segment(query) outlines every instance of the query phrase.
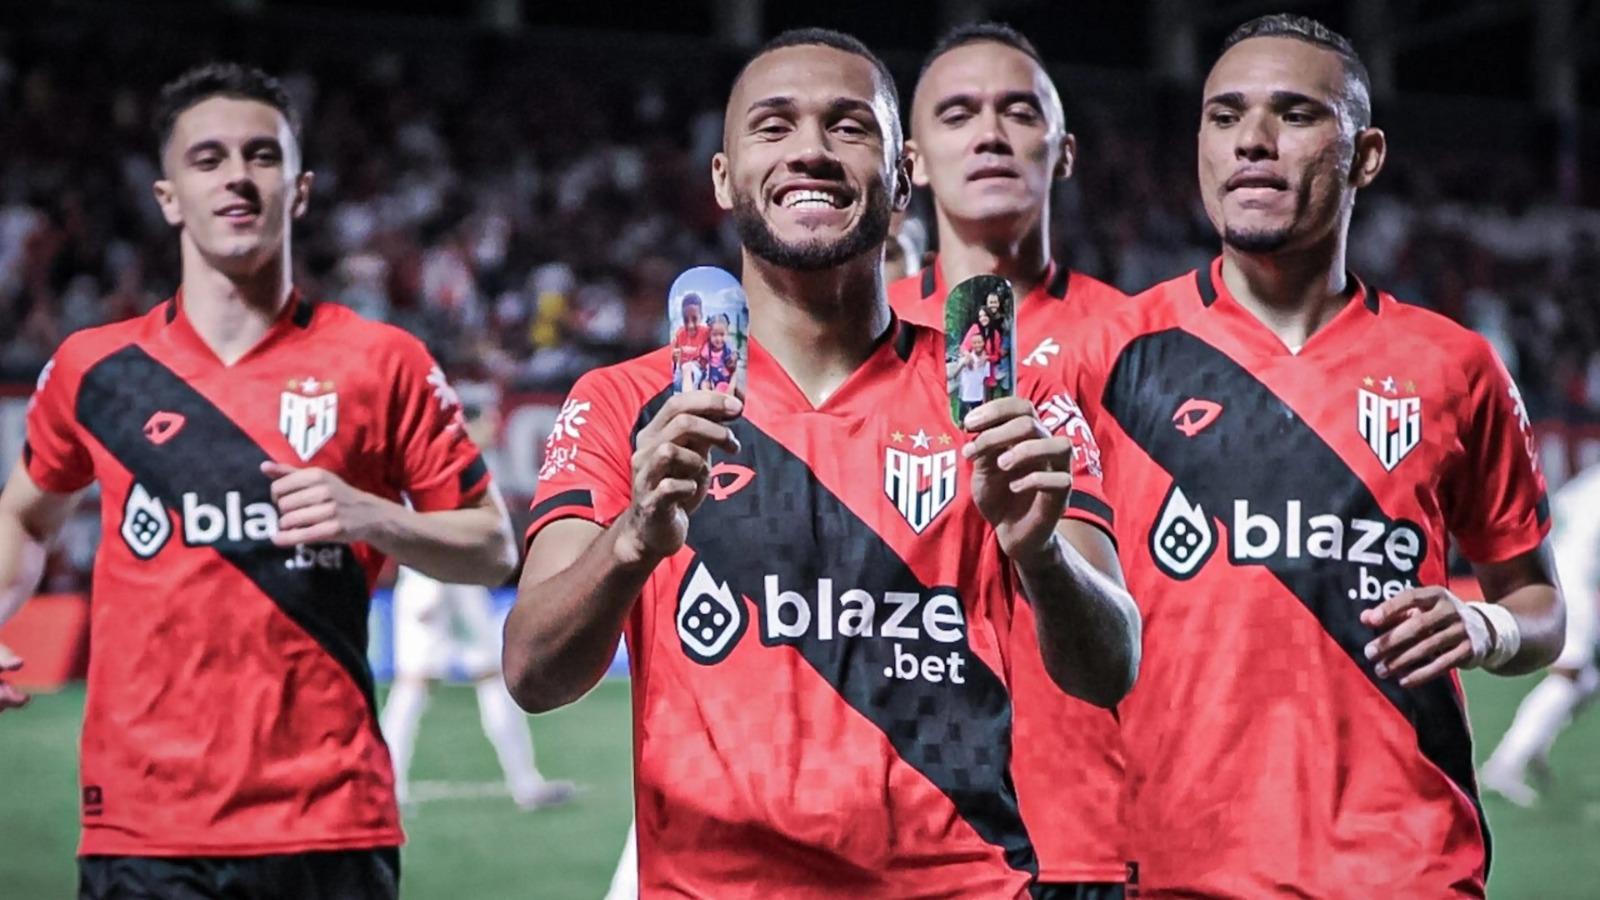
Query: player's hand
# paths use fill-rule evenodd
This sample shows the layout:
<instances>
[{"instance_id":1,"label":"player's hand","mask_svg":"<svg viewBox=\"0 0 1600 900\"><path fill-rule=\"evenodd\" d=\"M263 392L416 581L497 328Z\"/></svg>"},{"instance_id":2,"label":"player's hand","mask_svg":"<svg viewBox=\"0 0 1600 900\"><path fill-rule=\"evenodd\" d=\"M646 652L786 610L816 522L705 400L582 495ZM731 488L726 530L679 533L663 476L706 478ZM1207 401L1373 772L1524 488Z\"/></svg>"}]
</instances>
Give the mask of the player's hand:
<instances>
[{"instance_id":1,"label":"player's hand","mask_svg":"<svg viewBox=\"0 0 1600 900\"><path fill-rule=\"evenodd\" d=\"M1480 615L1443 586L1424 586L1407 590L1361 613L1360 621L1377 632L1377 637L1365 646L1365 656L1374 663L1376 675L1383 678L1398 678L1401 687L1410 688L1424 684L1455 668L1471 665L1475 657L1466 617Z\"/></svg>"},{"instance_id":2,"label":"player's hand","mask_svg":"<svg viewBox=\"0 0 1600 900\"><path fill-rule=\"evenodd\" d=\"M29 695L5 681L5 674L20 669L24 661L4 645L0 643L0 713L8 709L19 708L26 705L30 699Z\"/></svg>"},{"instance_id":3,"label":"player's hand","mask_svg":"<svg viewBox=\"0 0 1600 900\"><path fill-rule=\"evenodd\" d=\"M384 500L352 487L337 475L320 468L296 468L268 460L261 464L261 471L272 479L271 497L279 512L278 529L272 539L276 546L285 548L306 543L338 543L369 542L384 518Z\"/></svg>"},{"instance_id":4,"label":"player's hand","mask_svg":"<svg viewBox=\"0 0 1600 900\"><path fill-rule=\"evenodd\" d=\"M709 486L710 450L717 447L731 454L739 452L740 444L726 423L738 417L743 405L739 399L727 393L697 390L674 394L638 436L632 460L632 503L618 521L617 547L622 558L628 562L658 561L681 549L687 537L688 517L704 499Z\"/></svg>"},{"instance_id":5,"label":"player's hand","mask_svg":"<svg viewBox=\"0 0 1600 900\"><path fill-rule=\"evenodd\" d=\"M982 514L994 526L1003 551L1017 564L1024 567L1051 548L1055 530L1065 510L1072 488L1073 443L1069 437L1051 435L1040 421L1031 402L1018 396L989 401L969 413L962 425L976 436L963 447L963 457L973 462L972 495Z\"/></svg>"}]
</instances>

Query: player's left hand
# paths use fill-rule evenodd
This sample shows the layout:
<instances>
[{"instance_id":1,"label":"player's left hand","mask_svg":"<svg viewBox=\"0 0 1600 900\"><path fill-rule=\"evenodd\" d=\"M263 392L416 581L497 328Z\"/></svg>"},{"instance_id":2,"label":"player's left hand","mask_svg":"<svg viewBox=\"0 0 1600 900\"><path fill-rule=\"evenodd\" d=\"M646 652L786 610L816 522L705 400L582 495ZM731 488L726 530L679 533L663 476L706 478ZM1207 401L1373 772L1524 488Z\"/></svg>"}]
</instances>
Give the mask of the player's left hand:
<instances>
[{"instance_id":1,"label":"player's left hand","mask_svg":"<svg viewBox=\"0 0 1600 900\"><path fill-rule=\"evenodd\" d=\"M1017 564L1024 565L1049 549L1071 493L1073 444L1070 438L1050 434L1039 419L1031 401L1020 397L1005 397L985 403L969 413L962 425L975 436L962 449L963 457L973 462L972 493L981 513L994 526L1003 551Z\"/></svg>"},{"instance_id":2,"label":"player's left hand","mask_svg":"<svg viewBox=\"0 0 1600 900\"><path fill-rule=\"evenodd\" d=\"M1374 662L1376 675L1383 678L1398 678L1401 687L1410 688L1424 684L1455 668L1470 664L1474 657L1474 648L1464 617L1479 615L1445 587L1433 585L1408 589L1361 613L1360 621L1377 632L1377 637L1365 646L1365 656Z\"/></svg>"},{"instance_id":3,"label":"player's left hand","mask_svg":"<svg viewBox=\"0 0 1600 900\"><path fill-rule=\"evenodd\" d=\"M272 540L277 547L289 547L306 543L339 543L368 542L383 519L385 501L351 486L338 476L322 468L296 468L268 460L261 464L261 471L272 479L271 496L279 512L278 529Z\"/></svg>"}]
</instances>

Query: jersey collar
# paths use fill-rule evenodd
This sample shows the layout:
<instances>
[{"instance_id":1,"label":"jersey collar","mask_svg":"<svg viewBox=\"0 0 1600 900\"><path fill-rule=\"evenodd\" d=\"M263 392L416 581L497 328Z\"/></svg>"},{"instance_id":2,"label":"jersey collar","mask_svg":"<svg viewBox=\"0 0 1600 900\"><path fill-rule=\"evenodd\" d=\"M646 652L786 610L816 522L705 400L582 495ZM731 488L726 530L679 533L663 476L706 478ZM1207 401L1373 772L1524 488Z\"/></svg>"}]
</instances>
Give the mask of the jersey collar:
<instances>
[{"instance_id":1,"label":"jersey collar","mask_svg":"<svg viewBox=\"0 0 1600 900\"><path fill-rule=\"evenodd\" d=\"M755 401L759 404L775 401L773 411L787 414L812 412L839 413L860 405L870 409L881 409L887 400L882 394L882 385L895 379L898 373L911 363L917 343L918 329L891 311L891 321L888 329L864 362L848 375L836 390L819 405L814 406L779 363L752 337L749 342L750 368L749 380L753 385L758 379L765 389L770 386L770 392Z\"/></svg>"},{"instance_id":2,"label":"jersey collar","mask_svg":"<svg viewBox=\"0 0 1600 900\"><path fill-rule=\"evenodd\" d=\"M1312 335L1298 351L1291 351L1274 332L1252 314L1230 294L1221 273L1222 257L1218 255L1208 267L1197 269L1194 274L1196 292L1204 309L1223 317L1224 327L1242 342L1269 353L1304 356L1310 349L1340 340L1341 335L1370 321L1381 314L1383 304L1379 293L1351 272L1346 272L1349 301L1337 314Z\"/></svg>"},{"instance_id":3,"label":"jersey collar","mask_svg":"<svg viewBox=\"0 0 1600 900\"><path fill-rule=\"evenodd\" d=\"M183 294L181 286L167 303L163 316L162 336L192 361L201 363L209 367L226 368L222 361L193 327L183 308ZM314 315L315 304L304 296L298 288L294 288L287 302L263 337L233 364L236 365L256 356L285 338L309 329Z\"/></svg>"},{"instance_id":4,"label":"jersey collar","mask_svg":"<svg viewBox=\"0 0 1600 900\"><path fill-rule=\"evenodd\" d=\"M1052 260L1043 278L1025 298L1021 298L1020 302L1038 302L1046 299L1059 300L1065 299L1070 285L1071 271L1068 267L1059 265ZM921 297L925 300L937 297L942 301L947 289L937 255L922 271L921 280Z\"/></svg>"}]
</instances>

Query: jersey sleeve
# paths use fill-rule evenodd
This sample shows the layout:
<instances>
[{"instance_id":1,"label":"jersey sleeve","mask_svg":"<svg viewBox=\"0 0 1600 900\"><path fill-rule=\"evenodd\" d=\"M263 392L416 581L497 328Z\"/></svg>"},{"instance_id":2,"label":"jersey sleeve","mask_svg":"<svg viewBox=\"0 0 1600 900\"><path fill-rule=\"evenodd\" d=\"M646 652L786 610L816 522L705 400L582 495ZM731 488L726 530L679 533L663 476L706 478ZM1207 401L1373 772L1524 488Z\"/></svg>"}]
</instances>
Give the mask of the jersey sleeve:
<instances>
[{"instance_id":1,"label":"jersey sleeve","mask_svg":"<svg viewBox=\"0 0 1600 900\"><path fill-rule=\"evenodd\" d=\"M51 493L72 493L85 487L94 480L93 461L82 439L75 415L76 393L82 374L71 360L69 345L64 345L41 371L34 393L28 404L23 459L28 474L38 487Z\"/></svg>"},{"instance_id":2,"label":"jersey sleeve","mask_svg":"<svg viewBox=\"0 0 1600 900\"><path fill-rule=\"evenodd\" d=\"M1501 562L1536 548L1551 528L1545 481L1538 467L1538 447L1521 395L1501 361L1487 342L1479 341L1478 351L1467 362L1469 406L1463 418L1466 432L1460 436L1465 455L1447 485L1444 499L1447 525L1467 559L1477 563Z\"/></svg>"},{"instance_id":3,"label":"jersey sleeve","mask_svg":"<svg viewBox=\"0 0 1600 900\"><path fill-rule=\"evenodd\" d=\"M564 401L545 444L525 543L550 522L564 518L581 518L606 527L631 503L631 435L633 416L618 403L618 397L627 395L595 371L580 378Z\"/></svg>"},{"instance_id":4,"label":"jersey sleeve","mask_svg":"<svg viewBox=\"0 0 1600 900\"><path fill-rule=\"evenodd\" d=\"M1029 398L1034 404L1043 424L1052 434L1068 437L1073 443L1073 486L1064 517L1089 522L1114 537L1114 510L1106 498L1101 450L1075 394L1055 371L1030 377Z\"/></svg>"},{"instance_id":5,"label":"jersey sleeve","mask_svg":"<svg viewBox=\"0 0 1600 900\"><path fill-rule=\"evenodd\" d=\"M407 336L400 347L393 379L392 413L388 445L391 456L389 462L392 481L405 493L414 508L423 512L463 508L480 499L488 490L491 480L487 466L476 444L468 437L460 399L445 377L444 372L419 341Z\"/></svg>"}]
</instances>

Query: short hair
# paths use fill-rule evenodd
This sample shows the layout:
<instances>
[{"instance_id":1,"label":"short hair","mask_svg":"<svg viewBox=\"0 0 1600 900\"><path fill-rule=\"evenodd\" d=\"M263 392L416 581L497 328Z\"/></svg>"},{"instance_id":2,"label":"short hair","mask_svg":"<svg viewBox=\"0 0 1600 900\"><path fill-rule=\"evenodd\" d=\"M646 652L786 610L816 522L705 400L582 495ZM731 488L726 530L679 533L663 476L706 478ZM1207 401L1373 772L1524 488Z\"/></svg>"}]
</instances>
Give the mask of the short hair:
<instances>
[{"instance_id":1,"label":"short hair","mask_svg":"<svg viewBox=\"0 0 1600 900\"><path fill-rule=\"evenodd\" d=\"M164 154L177 120L182 113L205 100L218 96L257 101L272 107L285 117L298 144L300 140L300 118L287 91L279 80L260 69L232 62L212 62L190 68L162 87L155 105L153 118L158 154Z\"/></svg>"},{"instance_id":2,"label":"short hair","mask_svg":"<svg viewBox=\"0 0 1600 900\"><path fill-rule=\"evenodd\" d=\"M923 59L918 75L919 83L933 63L942 56L961 47L977 43L996 43L1016 50L1027 56L1044 69L1046 64L1035 46L1028 38L1011 26L1000 22L984 22L960 24L945 32L936 42L933 48Z\"/></svg>"},{"instance_id":3,"label":"short hair","mask_svg":"<svg viewBox=\"0 0 1600 900\"><path fill-rule=\"evenodd\" d=\"M698 293L690 292L684 295L681 304L685 308L691 306L698 307L702 307L702 301Z\"/></svg>"},{"instance_id":4,"label":"short hair","mask_svg":"<svg viewBox=\"0 0 1600 900\"><path fill-rule=\"evenodd\" d=\"M812 27L785 30L769 40L754 53L740 70L739 79L757 59L771 52L784 48L804 46L824 46L863 58L873 65L888 95L891 106L889 127L897 145L903 139L900 121L900 104L896 81L887 64L865 44L854 36L832 29Z\"/></svg>"},{"instance_id":5,"label":"short hair","mask_svg":"<svg viewBox=\"0 0 1600 900\"><path fill-rule=\"evenodd\" d=\"M1261 37L1280 37L1298 40L1330 51L1338 55L1345 69L1347 80L1354 80L1362 89L1358 92L1348 91L1353 122L1358 130L1369 127L1371 123L1371 84L1369 72L1350 41L1346 37L1309 16L1286 13L1259 16L1235 28L1223 42L1219 56L1244 40Z\"/></svg>"},{"instance_id":6,"label":"short hair","mask_svg":"<svg viewBox=\"0 0 1600 900\"><path fill-rule=\"evenodd\" d=\"M958 25L945 32L936 42L933 48L923 59L917 79L917 89L933 64L944 55L961 47L981 43L992 43L1007 47L1022 53L1034 62L1044 74L1051 87L1055 92L1058 106L1060 100L1059 91L1049 74L1047 65L1034 44L1024 35L1011 26L1001 22L989 21ZM1060 113L1062 129L1066 128L1064 108Z\"/></svg>"}]
</instances>

